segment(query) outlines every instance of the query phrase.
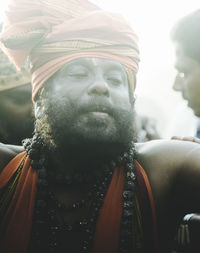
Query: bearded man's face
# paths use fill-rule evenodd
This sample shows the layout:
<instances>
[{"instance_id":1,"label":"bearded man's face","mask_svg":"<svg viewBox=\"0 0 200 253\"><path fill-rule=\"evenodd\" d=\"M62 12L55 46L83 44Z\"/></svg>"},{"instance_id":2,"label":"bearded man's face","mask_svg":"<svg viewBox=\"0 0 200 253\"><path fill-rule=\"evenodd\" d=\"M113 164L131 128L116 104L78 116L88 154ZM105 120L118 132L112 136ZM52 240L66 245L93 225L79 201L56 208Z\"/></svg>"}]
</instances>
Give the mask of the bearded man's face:
<instances>
[{"instance_id":1,"label":"bearded man's face","mask_svg":"<svg viewBox=\"0 0 200 253\"><path fill-rule=\"evenodd\" d=\"M130 100L129 86L126 72L124 68L120 63L109 60L97 58L79 58L68 63L61 69L47 82L44 94L42 100L44 105L38 110L43 112L38 119L36 114L36 129L45 135L46 142L50 138L49 143L53 142L56 148L61 149L74 150L82 152L105 152L108 154L119 150L123 150L133 139L134 132L133 125L133 106Z\"/></svg>"}]
</instances>

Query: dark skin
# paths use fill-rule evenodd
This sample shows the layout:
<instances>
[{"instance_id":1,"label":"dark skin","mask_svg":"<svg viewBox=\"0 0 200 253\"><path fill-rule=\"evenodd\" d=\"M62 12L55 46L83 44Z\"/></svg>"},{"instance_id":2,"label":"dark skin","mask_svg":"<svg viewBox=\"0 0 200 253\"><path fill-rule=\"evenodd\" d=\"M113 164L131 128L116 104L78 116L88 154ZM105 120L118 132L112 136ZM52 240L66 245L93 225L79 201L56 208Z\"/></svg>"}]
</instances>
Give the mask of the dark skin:
<instances>
[{"instance_id":1,"label":"dark skin","mask_svg":"<svg viewBox=\"0 0 200 253\"><path fill-rule=\"evenodd\" d=\"M198 212L200 208L200 145L191 142L171 141L158 140L144 143L136 144L136 148L138 153L138 160L146 171L151 185L155 202L156 212L158 221L160 252L169 252L170 243L176 231L178 225L185 213ZM85 102L92 96L98 96L109 101L113 105L117 104L123 107L129 108L131 106L128 87L128 82L125 71L121 64L103 59L77 59L74 63L66 64L64 68L52 79L52 86L44 96L50 96L51 92L55 93L59 96L63 95L68 96L78 101ZM79 125L79 134L87 134L91 141L95 136L92 131L95 127L98 132L98 137L106 141L109 138L114 138L116 133L115 122L111 116L104 112L102 108L98 108L92 112L85 113L76 119L76 126ZM87 194L88 188L81 184L80 188L71 187L67 189L53 189L58 198L63 201L68 205L81 198ZM3 169L6 164L18 153L22 150L22 148L5 145L0 145L0 168ZM74 166L80 166L78 162L71 161L70 166L66 168L66 164L65 157L56 155L52 158L53 166L59 169L63 168L67 174L72 172ZM80 219L87 210L80 210L69 217L65 217L73 222ZM37 114L43 109L42 105L35 103ZM110 79L119 79L116 84L110 81ZM73 67L76 74L79 73L77 78L73 73ZM72 238L72 242L79 240L77 238ZM83 152L87 153L87 147ZM77 252L75 248L73 252Z\"/></svg>"}]
</instances>

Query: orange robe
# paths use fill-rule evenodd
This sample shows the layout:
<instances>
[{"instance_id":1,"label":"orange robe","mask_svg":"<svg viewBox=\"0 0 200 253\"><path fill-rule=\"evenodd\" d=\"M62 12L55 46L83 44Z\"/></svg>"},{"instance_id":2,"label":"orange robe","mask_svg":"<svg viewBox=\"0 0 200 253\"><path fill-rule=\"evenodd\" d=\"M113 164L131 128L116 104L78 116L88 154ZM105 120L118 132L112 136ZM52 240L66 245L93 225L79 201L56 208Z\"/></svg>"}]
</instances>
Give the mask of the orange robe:
<instances>
[{"instance_id":1,"label":"orange robe","mask_svg":"<svg viewBox=\"0 0 200 253\"><path fill-rule=\"evenodd\" d=\"M26 253L30 239L35 200L36 190L37 172L30 167L30 159L24 151L15 157L4 169L0 175L0 253ZM93 253L117 253L118 251L120 231L120 225L123 208L123 193L125 178L123 168L115 169L110 185L106 194L103 205L100 212L96 227L94 242ZM136 170L137 180L137 194L141 212L142 222L142 226L144 234L144 244L145 252L157 252L157 241L156 222L153 198L150 185L146 174L137 161L134 161Z\"/></svg>"}]
</instances>

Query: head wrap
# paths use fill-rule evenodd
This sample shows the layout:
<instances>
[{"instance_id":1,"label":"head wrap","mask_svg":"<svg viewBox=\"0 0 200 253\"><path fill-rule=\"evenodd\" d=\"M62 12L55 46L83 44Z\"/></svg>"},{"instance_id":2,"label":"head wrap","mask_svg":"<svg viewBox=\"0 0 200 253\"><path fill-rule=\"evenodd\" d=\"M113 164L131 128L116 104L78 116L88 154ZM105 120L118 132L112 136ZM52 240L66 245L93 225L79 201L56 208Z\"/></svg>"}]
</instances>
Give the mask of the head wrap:
<instances>
[{"instance_id":1,"label":"head wrap","mask_svg":"<svg viewBox=\"0 0 200 253\"><path fill-rule=\"evenodd\" d=\"M130 83L130 88L134 89L133 84L134 74L138 71L139 51L138 53L137 37L133 30L119 14L115 14L103 11L100 8L86 0L12 0L5 14L6 18L0 39L3 45L3 49L18 68L21 68L26 58L29 57L32 76L33 94L33 101L39 90L50 77L66 63L74 59L82 57L98 57L117 61L124 65L127 71Z\"/></svg>"},{"instance_id":2,"label":"head wrap","mask_svg":"<svg viewBox=\"0 0 200 253\"><path fill-rule=\"evenodd\" d=\"M1 49L0 50L0 92L4 91L24 85L28 83L31 83L31 78L30 74L26 68L24 66L21 71L17 71L14 65L13 64Z\"/></svg>"}]
</instances>

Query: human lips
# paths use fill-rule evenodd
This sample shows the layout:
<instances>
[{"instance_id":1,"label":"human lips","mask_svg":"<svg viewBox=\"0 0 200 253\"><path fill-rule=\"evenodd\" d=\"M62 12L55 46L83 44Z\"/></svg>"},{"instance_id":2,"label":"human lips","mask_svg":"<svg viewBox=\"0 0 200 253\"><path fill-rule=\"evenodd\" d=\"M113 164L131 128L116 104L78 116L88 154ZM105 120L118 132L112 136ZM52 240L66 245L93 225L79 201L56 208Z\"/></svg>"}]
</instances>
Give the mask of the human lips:
<instances>
[{"instance_id":1,"label":"human lips","mask_svg":"<svg viewBox=\"0 0 200 253\"><path fill-rule=\"evenodd\" d=\"M91 105L89 109L88 107L88 112L96 113L100 115L103 114L109 114L109 112L111 109L107 107L109 106L102 105L98 104L100 105Z\"/></svg>"},{"instance_id":2,"label":"human lips","mask_svg":"<svg viewBox=\"0 0 200 253\"><path fill-rule=\"evenodd\" d=\"M109 118L112 117L111 108L103 105L93 105L89 108L88 108L87 112L84 112L89 115L93 118L101 120L104 120Z\"/></svg>"},{"instance_id":3,"label":"human lips","mask_svg":"<svg viewBox=\"0 0 200 253\"><path fill-rule=\"evenodd\" d=\"M109 115L108 110L104 107L96 107L98 108L94 108L89 111L89 113L95 117L102 118L102 119L108 117Z\"/></svg>"},{"instance_id":4,"label":"human lips","mask_svg":"<svg viewBox=\"0 0 200 253\"><path fill-rule=\"evenodd\" d=\"M99 112L93 111L95 112L90 112L93 116L102 117L102 118L109 115L107 114L109 113L103 112Z\"/></svg>"},{"instance_id":5,"label":"human lips","mask_svg":"<svg viewBox=\"0 0 200 253\"><path fill-rule=\"evenodd\" d=\"M111 116L111 117L113 116L116 109L109 101L101 99L101 100L97 98L97 99L94 100L87 103L81 105L80 103L79 108L79 114L90 114L92 116L99 117L108 116L106 117Z\"/></svg>"}]
</instances>

